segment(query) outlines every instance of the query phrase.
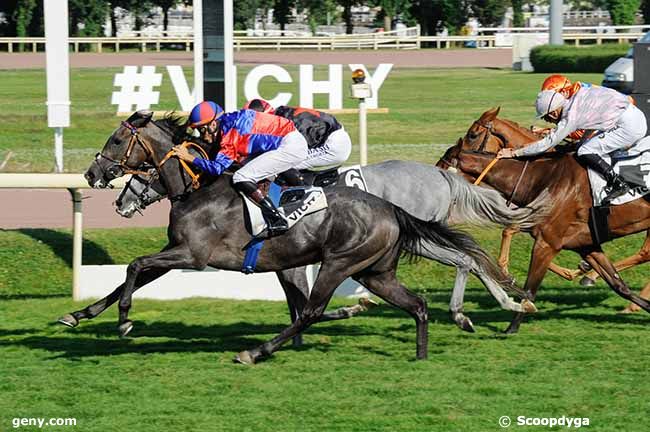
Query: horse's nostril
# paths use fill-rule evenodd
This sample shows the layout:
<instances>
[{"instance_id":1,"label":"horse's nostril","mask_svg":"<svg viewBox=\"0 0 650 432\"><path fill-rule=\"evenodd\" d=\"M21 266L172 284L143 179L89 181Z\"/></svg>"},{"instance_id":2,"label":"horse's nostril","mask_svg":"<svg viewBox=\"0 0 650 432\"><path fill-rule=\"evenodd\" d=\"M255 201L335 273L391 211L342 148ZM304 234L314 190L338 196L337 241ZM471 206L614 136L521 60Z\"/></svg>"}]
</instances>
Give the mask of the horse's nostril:
<instances>
[{"instance_id":1,"label":"horse's nostril","mask_svg":"<svg viewBox=\"0 0 650 432\"><path fill-rule=\"evenodd\" d=\"M89 181L93 180L94 178L94 174L92 172L88 171L83 176Z\"/></svg>"}]
</instances>

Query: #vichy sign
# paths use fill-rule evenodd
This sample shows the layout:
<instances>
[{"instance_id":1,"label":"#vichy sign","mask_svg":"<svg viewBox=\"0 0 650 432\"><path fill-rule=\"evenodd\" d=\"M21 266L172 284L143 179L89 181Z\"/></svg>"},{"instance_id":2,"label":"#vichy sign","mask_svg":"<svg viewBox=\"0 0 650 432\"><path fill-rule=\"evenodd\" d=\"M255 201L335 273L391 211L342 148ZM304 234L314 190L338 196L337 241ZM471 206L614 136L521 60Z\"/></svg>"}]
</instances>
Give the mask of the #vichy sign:
<instances>
[{"instance_id":1,"label":"#vichy sign","mask_svg":"<svg viewBox=\"0 0 650 432\"><path fill-rule=\"evenodd\" d=\"M119 106L117 112L130 112L135 104L136 110L149 108L159 102L159 92L154 89L162 84L162 74L156 72L155 66L143 66L140 72L137 66L125 66L123 72L115 75L114 86L121 90L113 92L111 103ZM328 109L341 109L343 105L343 64L330 64L328 68L329 75L327 80L314 80L314 65L299 65L299 101L292 101L293 95L288 92L279 92L274 97L266 99L274 106L294 104L306 108L314 108L313 99L315 94L328 94ZM260 82L265 78L270 77L281 83L293 83L293 77L283 66L269 64L254 67L247 75L244 84L244 95L246 100L262 98L259 92ZM366 79L373 91L373 97L366 99L366 107L371 108L378 108L379 100L379 91L394 64L379 64L372 74L363 64L348 64L349 70L362 69L366 74ZM182 111L190 111L196 102L194 92L190 90L181 66L167 66L166 68L180 104Z\"/></svg>"}]
</instances>

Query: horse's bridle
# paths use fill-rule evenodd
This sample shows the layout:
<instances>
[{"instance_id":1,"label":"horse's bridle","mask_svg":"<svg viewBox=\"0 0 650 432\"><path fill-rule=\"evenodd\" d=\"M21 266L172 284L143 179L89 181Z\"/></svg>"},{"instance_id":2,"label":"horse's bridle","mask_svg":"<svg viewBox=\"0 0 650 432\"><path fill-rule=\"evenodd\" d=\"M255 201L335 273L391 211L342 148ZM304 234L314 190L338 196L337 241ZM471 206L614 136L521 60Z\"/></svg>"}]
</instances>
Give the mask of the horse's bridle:
<instances>
[{"instance_id":1,"label":"horse's bridle","mask_svg":"<svg viewBox=\"0 0 650 432\"><path fill-rule=\"evenodd\" d=\"M135 169L130 167L128 163L136 144L141 146L144 150L147 156L153 163L158 173L162 167L171 157L175 156L173 150L169 151L160 162L156 162L154 158L154 150L150 143L141 136L137 127L126 121L122 121L121 125L129 130L131 134L125 154L119 162L104 155L100 152L96 154L96 160L103 158L112 163L105 171L101 165L99 166L105 176L106 170L117 177L118 170L113 171L116 166L122 172L122 175L127 174L149 176L148 172L143 170L144 163ZM200 186L200 179L201 173L196 174L186 162L179 158L180 164L191 179L193 188L197 190ZM185 141L180 146L187 148L193 148L198 151L203 158L208 159L208 155L206 151L196 143ZM159 127L155 122L153 124Z\"/></svg>"},{"instance_id":2,"label":"horse's bridle","mask_svg":"<svg viewBox=\"0 0 650 432\"><path fill-rule=\"evenodd\" d=\"M505 147L506 141L507 141L505 137L497 132L494 128L493 122L491 121L487 123L482 123L478 120L472 124L478 126L486 130L484 137L477 151L481 152L485 150L485 147L488 141L490 136L494 136L502 142L502 146L500 147Z\"/></svg>"}]
</instances>

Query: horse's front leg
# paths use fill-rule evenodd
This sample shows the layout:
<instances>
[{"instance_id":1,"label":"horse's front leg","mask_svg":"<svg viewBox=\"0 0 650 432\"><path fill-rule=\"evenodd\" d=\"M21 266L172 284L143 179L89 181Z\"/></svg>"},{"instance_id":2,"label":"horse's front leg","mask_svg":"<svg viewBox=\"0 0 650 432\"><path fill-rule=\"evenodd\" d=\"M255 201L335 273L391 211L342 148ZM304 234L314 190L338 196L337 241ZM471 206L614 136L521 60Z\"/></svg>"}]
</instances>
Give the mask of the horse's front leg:
<instances>
[{"instance_id":1,"label":"horse's front leg","mask_svg":"<svg viewBox=\"0 0 650 432\"><path fill-rule=\"evenodd\" d=\"M525 287L529 300L534 302L537 291L541 284L551 262L560 251L550 246L546 241L541 238L537 238L534 244ZM504 333L511 334L517 333L524 317L524 313L517 313Z\"/></svg>"},{"instance_id":2,"label":"horse's front leg","mask_svg":"<svg viewBox=\"0 0 650 432\"><path fill-rule=\"evenodd\" d=\"M122 283L108 295L83 309L70 313L66 314L58 319L58 323L63 324L69 327L76 327L82 319L90 319L94 318L103 312L120 298L120 296L126 284ZM140 273L136 282L134 291L143 286L161 277L169 271L167 270L148 270Z\"/></svg>"},{"instance_id":3,"label":"horse's front leg","mask_svg":"<svg viewBox=\"0 0 650 432\"><path fill-rule=\"evenodd\" d=\"M512 239L514 235L520 232L520 226L510 226L503 229L502 233L502 237L498 262L499 267L504 271L504 273L508 274L509 260L510 251L511 247Z\"/></svg>"},{"instance_id":4,"label":"horse's front leg","mask_svg":"<svg viewBox=\"0 0 650 432\"><path fill-rule=\"evenodd\" d=\"M207 264L208 257L198 257L192 254L192 252L186 245L179 245L155 254L135 259L127 268L127 275L123 290L120 296L119 305L119 332L122 337L126 336L133 328L133 323L128 318L128 314L131 307L133 292L140 286L137 286L138 277L145 271L157 270L163 270L168 271L174 269L194 269L199 270L204 268Z\"/></svg>"}]
</instances>

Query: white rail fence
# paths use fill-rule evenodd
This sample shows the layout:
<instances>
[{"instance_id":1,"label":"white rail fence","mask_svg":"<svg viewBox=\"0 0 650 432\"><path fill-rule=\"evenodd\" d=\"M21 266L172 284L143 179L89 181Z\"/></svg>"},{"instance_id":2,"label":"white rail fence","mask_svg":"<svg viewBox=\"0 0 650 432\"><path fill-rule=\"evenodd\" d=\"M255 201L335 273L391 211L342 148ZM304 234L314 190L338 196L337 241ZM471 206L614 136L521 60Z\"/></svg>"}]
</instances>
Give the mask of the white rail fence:
<instances>
[{"instance_id":1,"label":"white rail fence","mask_svg":"<svg viewBox=\"0 0 650 432\"><path fill-rule=\"evenodd\" d=\"M484 48L511 46L511 35L523 33L546 33L549 29L538 27L510 28L480 28L477 35L457 36L422 36L419 26L395 31L347 35L319 36L301 36L294 32L288 32L283 36L270 34L247 36L237 31L234 40L234 50L239 51L251 49L266 50L307 49L326 50L349 49L373 49L419 49L423 47L448 48L461 47L470 42ZM126 47L136 47L142 52L153 50L158 52L164 47L181 47L188 52L193 49L193 39L191 35L150 36L143 34L139 36L117 37L70 37L69 42L75 53L87 47L96 52L103 52L107 46L118 52ZM605 42L633 43L650 30L650 26L623 26L565 27L563 36L565 43L571 43L577 46L587 43L601 44ZM8 52L15 52L18 45L26 46L34 52L44 48L45 37L0 37L0 49L6 48Z\"/></svg>"}]
</instances>

